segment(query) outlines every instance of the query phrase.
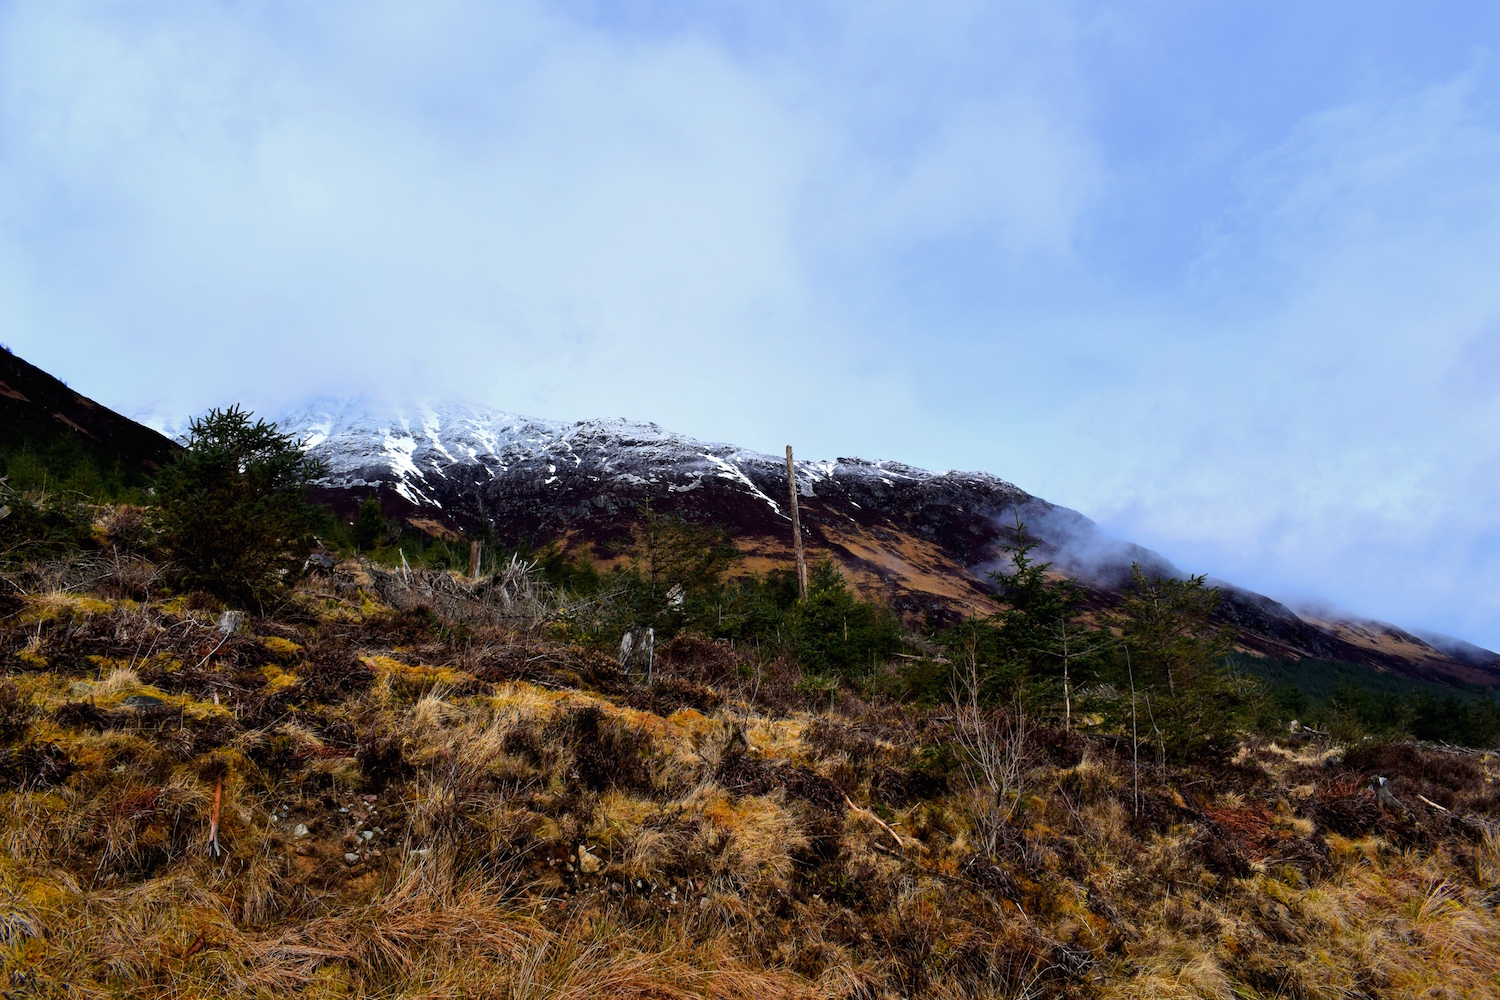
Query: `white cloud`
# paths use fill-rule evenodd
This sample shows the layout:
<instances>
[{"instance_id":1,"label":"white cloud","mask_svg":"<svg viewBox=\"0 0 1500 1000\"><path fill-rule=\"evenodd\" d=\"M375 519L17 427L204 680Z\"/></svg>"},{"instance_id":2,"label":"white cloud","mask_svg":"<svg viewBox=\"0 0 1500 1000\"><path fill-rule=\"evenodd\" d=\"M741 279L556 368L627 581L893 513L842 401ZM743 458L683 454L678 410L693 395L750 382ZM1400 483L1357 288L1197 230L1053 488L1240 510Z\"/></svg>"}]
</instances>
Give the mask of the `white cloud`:
<instances>
[{"instance_id":1,"label":"white cloud","mask_svg":"<svg viewBox=\"0 0 1500 1000\"><path fill-rule=\"evenodd\" d=\"M1246 168L1246 198L1221 226L1199 271L1197 295L1222 311L1175 317L1175 323L1198 330L1201 339L1174 354L1156 353L1121 390L1098 399L1086 419L1113 430L1082 466L1111 470L1078 490L1115 527L1234 580L1289 595L1327 594L1362 611L1500 642L1500 514L1491 503L1500 465L1500 399L1480 365L1494 358L1500 321L1500 286L1491 279L1500 251L1500 184L1489 165L1500 161L1500 128L1462 79L1385 105L1349 107L1311 117L1281 146ZM1109 459L1124 448L1127 462Z\"/></svg>"}]
</instances>

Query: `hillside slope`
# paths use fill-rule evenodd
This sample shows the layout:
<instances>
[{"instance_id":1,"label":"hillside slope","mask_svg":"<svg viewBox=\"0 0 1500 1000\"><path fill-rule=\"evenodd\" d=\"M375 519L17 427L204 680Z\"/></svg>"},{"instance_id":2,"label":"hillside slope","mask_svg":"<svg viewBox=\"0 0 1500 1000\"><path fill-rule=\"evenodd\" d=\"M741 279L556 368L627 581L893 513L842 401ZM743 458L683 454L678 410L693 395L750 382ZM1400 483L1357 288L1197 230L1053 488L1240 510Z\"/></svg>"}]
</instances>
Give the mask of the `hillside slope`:
<instances>
[{"instance_id":1,"label":"hillside slope","mask_svg":"<svg viewBox=\"0 0 1500 1000\"><path fill-rule=\"evenodd\" d=\"M11 454L27 449L35 453L88 457L98 469L116 473L125 485L139 485L170 461L180 446L166 437L70 389L65 383L7 351L0 349L0 453Z\"/></svg>"},{"instance_id":2,"label":"hillside slope","mask_svg":"<svg viewBox=\"0 0 1500 1000\"><path fill-rule=\"evenodd\" d=\"M72 588L27 598L0 625L0 937L0 977L13 997L546 997L552 1000L793 1000L1006 997L1500 997L1500 806L1493 755L1442 753L1407 744L1339 748L1316 738L1248 739L1235 760L1214 765L1137 762L1129 739L1040 726L996 729L1010 778L997 795L962 754L954 709L875 704L806 687L790 663L686 636L662 648L653 680L623 675L613 659L550 636L566 610L516 578L508 597L441 572L396 574L352 560L313 577L267 616L235 618L199 601L150 599L128 561L77 566ZM1382 777L1397 805L1379 805L1367 782Z\"/></svg>"},{"instance_id":3,"label":"hillside slope","mask_svg":"<svg viewBox=\"0 0 1500 1000\"><path fill-rule=\"evenodd\" d=\"M378 408L355 401L320 401L282 420L330 469L320 497L347 514L366 496L378 496L388 518L470 532L486 525L505 543L537 545L553 539L605 561L629 538L646 502L656 511L731 527L748 570L763 570L792 560L785 459L727 445L699 441L652 425L608 419L561 424L478 407ZM1101 609L1116 601L1135 561L1161 574L1178 571L1155 552L1110 537L1080 513L1048 502L986 473L931 472L898 463L841 458L795 462L802 525L811 557L832 556L867 595L878 596L907 616L949 621L995 609L987 574L1004 564L1018 518L1057 570L1084 582ZM1238 628L1243 649L1267 656L1345 661L1430 679L1486 686L1500 684L1500 659L1453 655L1384 622L1306 620L1275 600L1225 584L1221 620Z\"/></svg>"}]
</instances>

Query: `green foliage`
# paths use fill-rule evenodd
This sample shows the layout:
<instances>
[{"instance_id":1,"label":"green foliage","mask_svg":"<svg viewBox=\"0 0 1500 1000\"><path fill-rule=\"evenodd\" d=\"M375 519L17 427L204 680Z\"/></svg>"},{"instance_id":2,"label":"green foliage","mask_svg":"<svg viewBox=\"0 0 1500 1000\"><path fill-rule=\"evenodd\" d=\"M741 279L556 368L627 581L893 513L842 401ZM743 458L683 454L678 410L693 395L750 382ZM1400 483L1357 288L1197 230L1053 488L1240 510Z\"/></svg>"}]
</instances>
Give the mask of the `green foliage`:
<instances>
[{"instance_id":1,"label":"green foliage","mask_svg":"<svg viewBox=\"0 0 1500 1000\"><path fill-rule=\"evenodd\" d=\"M697 525L675 516L661 515L646 507L636 532L635 565L652 598L665 601L667 593L676 586L687 596L701 597L717 593L722 586L726 572L738 554L732 543L729 530L717 525Z\"/></svg>"},{"instance_id":2,"label":"green foliage","mask_svg":"<svg viewBox=\"0 0 1500 1000\"><path fill-rule=\"evenodd\" d=\"M794 603L785 615L787 630L784 644L806 672L849 680L868 678L874 673L878 664L900 648L901 637L899 625L894 616L881 606L860 600L850 587L839 569L831 560L826 559L815 566L810 576L806 601Z\"/></svg>"},{"instance_id":3,"label":"green foliage","mask_svg":"<svg viewBox=\"0 0 1500 1000\"><path fill-rule=\"evenodd\" d=\"M1227 757L1238 744L1238 730L1254 710L1262 693L1257 682L1227 669L1223 661L1233 647L1233 637L1209 620L1221 597L1217 588L1208 588L1202 575L1183 579L1146 576L1139 564L1134 564L1128 594L1111 619L1121 633L1127 679L1141 697L1138 707L1145 713L1139 731L1154 745L1160 759L1171 758L1179 762Z\"/></svg>"},{"instance_id":4,"label":"green foliage","mask_svg":"<svg viewBox=\"0 0 1500 1000\"><path fill-rule=\"evenodd\" d=\"M576 595L592 595L599 591L604 578L585 553L567 554L555 541L551 541L541 549L530 555L544 578L549 583Z\"/></svg>"},{"instance_id":5,"label":"green foliage","mask_svg":"<svg viewBox=\"0 0 1500 1000\"><path fill-rule=\"evenodd\" d=\"M1227 661L1238 669L1262 679L1269 692L1258 721L1266 731L1284 731L1292 719L1349 740L1370 736L1396 739L1408 737L1486 749L1500 745L1500 703L1495 692L1406 677L1351 663L1307 659L1294 661L1235 654Z\"/></svg>"},{"instance_id":6,"label":"green foliage","mask_svg":"<svg viewBox=\"0 0 1500 1000\"><path fill-rule=\"evenodd\" d=\"M1082 594L1074 581L1049 577L1050 564L1033 560L1031 553L1037 547L1017 518L1015 543L1007 547L1013 569L991 573L998 595L1007 607L988 618L967 622L944 636L954 662L974 660L980 683L980 701L989 705L1013 703L1017 698L1029 711L1071 723L1072 690L1097 673L1103 649L1114 643L1110 636L1089 624L1082 616Z\"/></svg>"},{"instance_id":7,"label":"green foliage","mask_svg":"<svg viewBox=\"0 0 1500 1000\"><path fill-rule=\"evenodd\" d=\"M383 516L379 500L372 496L365 499L360 505L350 532L351 541L360 551L367 551L372 549L387 536L391 527Z\"/></svg>"},{"instance_id":8,"label":"green foliage","mask_svg":"<svg viewBox=\"0 0 1500 1000\"><path fill-rule=\"evenodd\" d=\"M76 502L140 502L144 496L141 475L123 467L118 460L111 462L82 443L75 434L58 437L40 446L28 441L0 449L0 475L7 478L14 489L22 493L34 491L66 496Z\"/></svg>"},{"instance_id":9,"label":"green foliage","mask_svg":"<svg viewBox=\"0 0 1500 1000\"><path fill-rule=\"evenodd\" d=\"M186 587L203 589L227 601L242 603L263 601L296 576L312 546L321 515L306 499L306 491L322 467L303 453L294 439L237 407L213 411L191 424L188 448L157 479L158 515L167 548Z\"/></svg>"},{"instance_id":10,"label":"green foliage","mask_svg":"<svg viewBox=\"0 0 1500 1000\"><path fill-rule=\"evenodd\" d=\"M7 511L0 519L0 565L19 566L29 561L62 557L72 551L93 547L92 520L89 510L76 495L38 489L16 490L6 477L0 477L0 509Z\"/></svg>"}]
</instances>

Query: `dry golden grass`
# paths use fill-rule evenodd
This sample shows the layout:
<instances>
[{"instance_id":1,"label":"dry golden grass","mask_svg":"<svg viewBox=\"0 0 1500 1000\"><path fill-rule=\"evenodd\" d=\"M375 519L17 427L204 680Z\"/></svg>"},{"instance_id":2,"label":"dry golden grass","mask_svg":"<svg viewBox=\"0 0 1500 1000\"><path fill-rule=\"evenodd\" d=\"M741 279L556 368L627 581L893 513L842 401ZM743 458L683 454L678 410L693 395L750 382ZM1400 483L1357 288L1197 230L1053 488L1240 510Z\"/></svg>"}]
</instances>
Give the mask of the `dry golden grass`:
<instances>
[{"instance_id":1,"label":"dry golden grass","mask_svg":"<svg viewBox=\"0 0 1500 1000\"><path fill-rule=\"evenodd\" d=\"M1372 811L1329 747L1248 741L1234 771L1143 772L1139 798L1127 754L1059 733L1030 757L1016 814L984 857L966 818L982 812L955 768L935 777L918 766L915 747L943 743L941 715L859 706L847 714L759 709L729 696L656 714L638 706L657 703L613 679L476 680L490 661L584 663L576 649L492 629L456 645L431 633L396 634L366 575L315 583L286 621L255 622L220 645L211 614L179 602L133 605L81 595L50 595L0 629L0 645L25 731L2 749L14 772L0 797L0 990L11 996L671 998L1098 997L1500 997L1500 851L1492 811L1493 760L1462 794L1482 825L1460 828L1429 809L1416 829ZM1334 833L1319 811L1336 799L1356 826ZM207 850L214 789L220 789L220 857ZM161 705L125 706L130 694L151 694Z\"/></svg>"}]
</instances>

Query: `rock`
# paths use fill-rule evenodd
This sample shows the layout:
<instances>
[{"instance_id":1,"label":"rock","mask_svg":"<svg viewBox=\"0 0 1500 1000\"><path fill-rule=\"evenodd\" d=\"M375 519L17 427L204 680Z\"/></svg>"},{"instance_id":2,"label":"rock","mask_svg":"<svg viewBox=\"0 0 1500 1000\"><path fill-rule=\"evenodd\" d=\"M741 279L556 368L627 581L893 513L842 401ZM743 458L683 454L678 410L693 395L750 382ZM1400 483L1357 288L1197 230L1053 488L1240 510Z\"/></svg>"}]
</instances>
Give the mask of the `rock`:
<instances>
[{"instance_id":1,"label":"rock","mask_svg":"<svg viewBox=\"0 0 1500 1000\"><path fill-rule=\"evenodd\" d=\"M601 870L603 863L600 859L589 852L586 846L579 844L578 853L578 864L581 874L595 874Z\"/></svg>"},{"instance_id":2,"label":"rock","mask_svg":"<svg viewBox=\"0 0 1500 1000\"><path fill-rule=\"evenodd\" d=\"M220 633L226 636L232 635L240 626L246 617L243 611L225 610L217 619L217 627Z\"/></svg>"},{"instance_id":3,"label":"rock","mask_svg":"<svg viewBox=\"0 0 1500 1000\"><path fill-rule=\"evenodd\" d=\"M364 840L368 842L374 838L375 834L372 830L364 830L361 834Z\"/></svg>"},{"instance_id":4,"label":"rock","mask_svg":"<svg viewBox=\"0 0 1500 1000\"><path fill-rule=\"evenodd\" d=\"M304 569L318 570L325 572L332 572L336 565L336 560L330 555L325 552L315 552L310 555L306 561Z\"/></svg>"},{"instance_id":5,"label":"rock","mask_svg":"<svg viewBox=\"0 0 1500 1000\"><path fill-rule=\"evenodd\" d=\"M164 700L148 695L132 695L122 700L121 704L135 710L143 710L158 707L165 704Z\"/></svg>"},{"instance_id":6,"label":"rock","mask_svg":"<svg viewBox=\"0 0 1500 1000\"><path fill-rule=\"evenodd\" d=\"M343 857L345 861L351 864L357 863L359 860L359 855L355 853L345 853Z\"/></svg>"},{"instance_id":7,"label":"rock","mask_svg":"<svg viewBox=\"0 0 1500 1000\"><path fill-rule=\"evenodd\" d=\"M298 824L293 831L294 837L299 838L307 836L309 832L308 827L304 824Z\"/></svg>"}]
</instances>

